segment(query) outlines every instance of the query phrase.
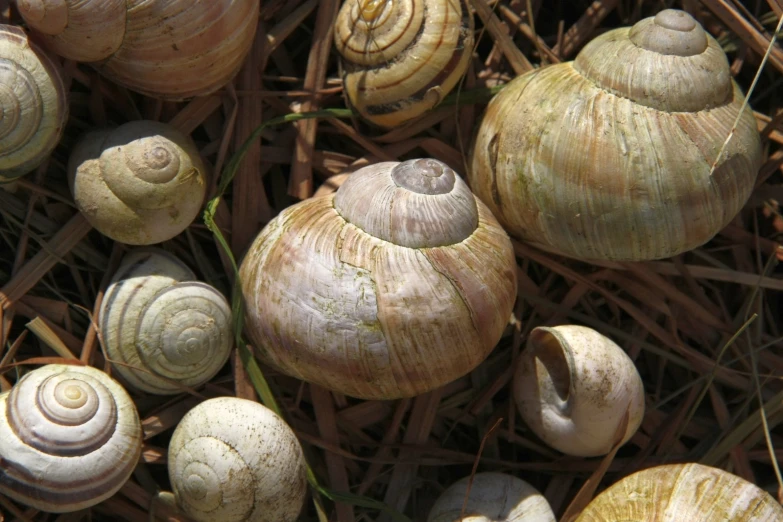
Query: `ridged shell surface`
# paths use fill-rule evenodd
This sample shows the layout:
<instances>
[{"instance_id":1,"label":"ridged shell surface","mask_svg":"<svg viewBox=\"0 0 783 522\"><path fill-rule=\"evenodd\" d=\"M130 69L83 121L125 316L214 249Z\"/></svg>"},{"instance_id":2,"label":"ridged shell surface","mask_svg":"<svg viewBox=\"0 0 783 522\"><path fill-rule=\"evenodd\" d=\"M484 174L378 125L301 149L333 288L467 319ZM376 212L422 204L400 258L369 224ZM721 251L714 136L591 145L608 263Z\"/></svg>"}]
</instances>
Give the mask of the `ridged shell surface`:
<instances>
[{"instance_id":1,"label":"ridged shell surface","mask_svg":"<svg viewBox=\"0 0 783 522\"><path fill-rule=\"evenodd\" d=\"M455 172L439 161L423 159L372 165L352 174L335 194L312 199L285 209L261 231L242 261L240 273L246 308L246 328L262 359L287 374L358 398L387 399L418 395L445 384L471 371L489 354L499 340L508 321L516 296L516 266L511 241L484 205L478 202Z\"/></svg>"},{"instance_id":2,"label":"ridged shell surface","mask_svg":"<svg viewBox=\"0 0 783 522\"><path fill-rule=\"evenodd\" d=\"M296 522L307 491L306 466L302 449L293 431L281 418L261 404L248 400L231 397L221 397L202 402L185 415L173 433L168 452L168 470L175 498L184 512L197 521L210 522Z\"/></svg>"},{"instance_id":3,"label":"ridged shell surface","mask_svg":"<svg viewBox=\"0 0 783 522\"><path fill-rule=\"evenodd\" d=\"M58 513L75 511L94 505L111 496L126 482L136 465L141 452L141 425L135 406L125 390L105 373L90 367L58 365L48 365L29 372L6 394L0 395L0 450L0 493L26 505L45 511Z\"/></svg>"}]
</instances>

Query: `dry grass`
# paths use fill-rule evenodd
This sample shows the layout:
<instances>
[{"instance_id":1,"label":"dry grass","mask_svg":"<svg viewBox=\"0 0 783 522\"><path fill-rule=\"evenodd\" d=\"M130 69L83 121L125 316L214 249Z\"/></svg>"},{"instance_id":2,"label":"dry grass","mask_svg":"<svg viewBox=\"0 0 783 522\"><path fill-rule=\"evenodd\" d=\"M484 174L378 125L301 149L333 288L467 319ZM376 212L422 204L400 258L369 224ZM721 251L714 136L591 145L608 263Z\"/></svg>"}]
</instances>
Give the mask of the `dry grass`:
<instances>
[{"instance_id":1,"label":"dry grass","mask_svg":"<svg viewBox=\"0 0 783 522\"><path fill-rule=\"evenodd\" d=\"M636 470L663 462L695 461L722 467L755 483L783 501L783 485L775 464L783 453L783 353L781 249L783 185L782 47L774 46L750 100L764 138L765 158L752 199L739 216L710 243L690 253L657 262L594 265L563 259L517 242L519 293L514 322L492 355L470 375L428 394L406 400L379 402L354 400L260 368L287 420L299 435L316 480L326 491L312 493L300 520L389 521L393 517L363 503L332 501L347 493L381 501L415 521L423 521L433 501L445 487L474 470L510 471L542 490L558 516L577 512L595 491ZM458 103L437 109L419 123L384 133L372 132L340 110L290 123L291 114L344 106L330 31L339 0L269 0L262 5L262 21L253 51L233 85L215 95L181 103L165 103L133 94L99 77L89 67L66 63L72 90L71 118L64 140L46 164L17 184L16 193L0 191L0 392L9 389L24 368L64 360L108 369L92 320L108 282L125 249L92 231L73 206L65 175L68 150L86 129L143 118L165 121L192 135L214 172L211 197L217 195L221 178L226 192L221 201L213 200L214 220L236 258L274 214L302 199L335 190L348 172L380 160L433 156L464 172L466 146L491 89L540 64L570 60L586 42L605 29L629 24L667 7L682 7L694 14L728 51L735 78L746 91L758 70L783 7L780 0L739 3L729 0L685 0L672 6L661 2L616 0L542 2L534 0L473 0L480 39ZM639 433L607 460L564 457L540 442L520 420L508 392L514 364L532 327L571 322L589 325L618 341L635 361L646 386L647 411ZM109 519L148 520L151 507L160 519L183 519L155 495L169 487L165 464L167 440L182 414L205 397L232 395L258 400L259 372L244 350L237 350L228 366L204 388L170 398L135 394L146 436L142 460L131 480L111 499L89 510L61 516L47 515L0 498L0 519L73 521ZM230 295L235 269L216 238L200 219L183 234L161 246L185 260L201 277ZM256 133L229 186L226 167L257 126L274 118L283 120Z\"/></svg>"}]
</instances>

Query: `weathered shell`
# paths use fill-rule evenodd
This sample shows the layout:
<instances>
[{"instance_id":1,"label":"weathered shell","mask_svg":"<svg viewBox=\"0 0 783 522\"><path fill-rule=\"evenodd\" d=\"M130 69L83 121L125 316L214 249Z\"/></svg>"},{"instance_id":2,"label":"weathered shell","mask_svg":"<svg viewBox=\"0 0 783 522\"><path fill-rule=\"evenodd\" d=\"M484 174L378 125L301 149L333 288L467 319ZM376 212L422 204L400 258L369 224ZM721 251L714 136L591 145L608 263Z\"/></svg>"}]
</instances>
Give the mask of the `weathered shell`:
<instances>
[{"instance_id":1,"label":"weathered shell","mask_svg":"<svg viewBox=\"0 0 783 522\"><path fill-rule=\"evenodd\" d=\"M344 76L344 90L350 104L368 121L382 127L394 127L419 116L439 103L456 85L468 67L473 45L473 17L463 0L346 0L338 14L334 35L336 48L343 58Z\"/></svg>"},{"instance_id":2,"label":"weathered shell","mask_svg":"<svg viewBox=\"0 0 783 522\"><path fill-rule=\"evenodd\" d=\"M471 371L486 358L499 340L510 317L516 294L516 265L511 241L484 205L477 201L456 173L440 161L423 159L374 164L352 174L335 194L314 198L285 209L261 231L241 263L240 274L246 306L246 328L262 359L284 373L354 397L384 399L412 396L437 388Z\"/></svg>"},{"instance_id":3,"label":"weathered shell","mask_svg":"<svg viewBox=\"0 0 783 522\"><path fill-rule=\"evenodd\" d=\"M231 397L220 397L202 402L185 415L173 433L168 452L168 470L175 498L184 512L197 521L212 522L295 522L302 507L307 490L306 467L302 449L293 431L278 415L260 404L248 400Z\"/></svg>"},{"instance_id":4,"label":"weathered shell","mask_svg":"<svg viewBox=\"0 0 783 522\"><path fill-rule=\"evenodd\" d=\"M615 442L614 438L627 411L629 415L622 443L626 443L637 430L643 418L645 409L643 383L633 362L621 348L608 338L590 328L574 325L564 325L553 327L536 327L530 334L525 351L521 355L514 379L513 390L515 401L524 420L533 432L550 446L566 454L587 457L608 454Z\"/></svg>"},{"instance_id":5,"label":"weathered shell","mask_svg":"<svg viewBox=\"0 0 783 522\"><path fill-rule=\"evenodd\" d=\"M142 440L141 425L135 406L125 390L105 373L90 367L59 365L48 365L27 373L8 393L0 395L0 493L29 506L45 511L58 513L76 511L99 503L117 492L130 476L140 456Z\"/></svg>"},{"instance_id":6,"label":"weathered shell","mask_svg":"<svg viewBox=\"0 0 783 522\"><path fill-rule=\"evenodd\" d=\"M595 498L574 522L670 522L677 521L700 522L783 522L783 509L768 493L740 477L716 468L694 463L662 465L640 471L618 481Z\"/></svg>"},{"instance_id":7,"label":"weathered shell","mask_svg":"<svg viewBox=\"0 0 783 522\"><path fill-rule=\"evenodd\" d=\"M139 249L126 256L106 291L101 307L99 320L104 348L116 371L130 384L136 388L155 394L173 394L182 392L182 386L196 387L210 380L225 364L233 347L231 308L225 297L210 285L197 281L194 273L177 258L159 249Z\"/></svg>"},{"instance_id":8,"label":"weathered shell","mask_svg":"<svg viewBox=\"0 0 783 522\"><path fill-rule=\"evenodd\" d=\"M131 245L149 245L168 240L185 230L199 214L207 189L206 171L197 148L191 139L166 123L142 120L127 123L115 129L89 132L77 144L72 151L68 166L70 187L76 204L85 217L98 231L114 240Z\"/></svg>"},{"instance_id":9,"label":"weathered shell","mask_svg":"<svg viewBox=\"0 0 783 522\"><path fill-rule=\"evenodd\" d=\"M0 183L11 180L32 171L43 162L58 144L68 118L68 94L58 64L27 37L23 30L18 27L0 24Z\"/></svg>"},{"instance_id":10,"label":"weathered shell","mask_svg":"<svg viewBox=\"0 0 783 522\"><path fill-rule=\"evenodd\" d=\"M469 183L475 194L485 202L511 235L550 251L580 259L647 260L675 255L706 243L740 211L751 193L762 158L758 131L752 111L746 107L724 152L718 157L745 102L741 90L731 79L728 62L718 43L692 18L682 11L666 10L631 27L612 30L591 41L573 61L542 68L514 79L491 101L478 130L470 162Z\"/></svg>"},{"instance_id":11,"label":"weathered shell","mask_svg":"<svg viewBox=\"0 0 783 522\"><path fill-rule=\"evenodd\" d=\"M161 98L180 99L208 94L222 87L232 79L242 65L255 37L260 3L256 0L220 0L198 1L163 0L21 0L16 3L24 20L54 52L74 60L88 62L113 81L141 93Z\"/></svg>"},{"instance_id":12,"label":"weathered shell","mask_svg":"<svg viewBox=\"0 0 783 522\"><path fill-rule=\"evenodd\" d=\"M461 479L446 489L436 501L429 514L426 522L556 522L555 516L549 504L542 494L528 483L511 475L492 472L476 473L472 481L470 476ZM469 484L470 492L464 512L465 518L460 517Z\"/></svg>"}]
</instances>

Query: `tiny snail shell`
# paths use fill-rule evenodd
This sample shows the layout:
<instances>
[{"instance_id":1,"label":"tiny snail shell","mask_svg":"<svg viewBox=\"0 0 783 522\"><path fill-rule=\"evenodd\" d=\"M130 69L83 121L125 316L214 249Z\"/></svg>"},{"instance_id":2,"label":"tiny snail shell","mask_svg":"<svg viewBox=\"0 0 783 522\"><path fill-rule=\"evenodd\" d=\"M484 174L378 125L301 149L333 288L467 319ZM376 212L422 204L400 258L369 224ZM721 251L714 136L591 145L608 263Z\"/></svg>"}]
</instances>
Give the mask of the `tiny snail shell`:
<instances>
[{"instance_id":1,"label":"tiny snail shell","mask_svg":"<svg viewBox=\"0 0 783 522\"><path fill-rule=\"evenodd\" d=\"M0 183L12 180L30 172L40 165L58 144L68 118L68 94L58 64L28 38L24 31L18 27L0 24Z\"/></svg>"},{"instance_id":2,"label":"tiny snail shell","mask_svg":"<svg viewBox=\"0 0 783 522\"><path fill-rule=\"evenodd\" d=\"M344 90L350 103L364 119L381 127L395 127L421 115L438 104L456 85L468 67L472 51L474 25L472 15L463 0L346 0L338 14L334 35L336 48L343 58L344 76Z\"/></svg>"},{"instance_id":3,"label":"tiny snail shell","mask_svg":"<svg viewBox=\"0 0 783 522\"><path fill-rule=\"evenodd\" d=\"M476 473L471 484L469 476L459 480L446 489L436 501L429 514L426 522L556 522L555 516L549 504L542 494L527 482L511 475L493 472ZM460 518L469 483L470 492L464 513L466 518Z\"/></svg>"},{"instance_id":4,"label":"tiny snail shell","mask_svg":"<svg viewBox=\"0 0 783 522\"><path fill-rule=\"evenodd\" d=\"M264 406L252 401L231 397L219 397L202 402L185 415L173 433L168 452L168 471L176 501L184 512L197 521L212 522L294 522L302 508L307 490L306 466L302 449L293 431L279 416Z\"/></svg>"},{"instance_id":5,"label":"tiny snail shell","mask_svg":"<svg viewBox=\"0 0 783 522\"><path fill-rule=\"evenodd\" d=\"M383 400L414 396L435 389L469 373L483 361L498 343L510 318L516 296L516 263L511 241L485 206L478 202L455 171L435 159L377 163L354 172L334 194L312 198L284 210L263 229L248 250L239 270L247 310L245 325L260 358L282 372L353 397Z\"/></svg>"},{"instance_id":6,"label":"tiny snail shell","mask_svg":"<svg viewBox=\"0 0 783 522\"><path fill-rule=\"evenodd\" d=\"M114 369L133 387L155 394L173 394L182 392L182 386L196 387L210 380L225 364L233 347L231 309L225 297L215 288L196 280L195 274L180 260L162 250L149 248L133 251L125 257L106 292L101 306L99 322L104 346L108 357L114 365Z\"/></svg>"},{"instance_id":7,"label":"tiny snail shell","mask_svg":"<svg viewBox=\"0 0 783 522\"><path fill-rule=\"evenodd\" d=\"M87 62L114 82L150 96L176 100L212 93L227 84L241 67L256 35L260 4L259 0L213 0L196 2L187 0L17 0L18 9L27 24L48 47L58 54L73 60Z\"/></svg>"},{"instance_id":8,"label":"tiny snail shell","mask_svg":"<svg viewBox=\"0 0 783 522\"><path fill-rule=\"evenodd\" d=\"M662 522L677 521L700 522L783 522L783 508L765 491L753 484L737 476L717 468L694 463L660 465L640 471L626 477L612 485L592 500L575 522Z\"/></svg>"},{"instance_id":9,"label":"tiny snail shell","mask_svg":"<svg viewBox=\"0 0 783 522\"><path fill-rule=\"evenodd\" d=\"M117 492L129 478L139 459L142 441L141 424L135 406L125 390L105 373L90 367L62 365L46 365L28 373L7 393L0 396L0 493L26 505L45 511L59 513L75 511L97 504Z\"/></svg>"},{"instance_id":10,"label":"tiny snail shell","mask_svg":"<svg viewBox=\"0 0 783 522\"><path fill-rule=\"evenodd\" d=\"M628 410L629 414L627 428L621 443L627 442L641 424L645 411L643 383L634 363L621 348L608 338L590 328L574 325L550 327L536 327L530 334L525 351L521 355L514 379L513 394L522 417L533 432L550 446L566 454L585 457L605 455L613 448L615 434Z\"/></svg>"},{"instance_id":11,"label":"tiny snail shell","mask_svg":"<svg viewBox=\"0 0 783 522\"><path fill-rule=\"evenodd\" d=\"M76 204L87 220L101 233L114 240L131 245L149 245L168 240L185 230L197 217L206 194L206 170L193 141L168 124L152 121L132 121L112 130L94 131L85 135L73 149L68 166L70 187Z\"/></svg>"}]
</instances>

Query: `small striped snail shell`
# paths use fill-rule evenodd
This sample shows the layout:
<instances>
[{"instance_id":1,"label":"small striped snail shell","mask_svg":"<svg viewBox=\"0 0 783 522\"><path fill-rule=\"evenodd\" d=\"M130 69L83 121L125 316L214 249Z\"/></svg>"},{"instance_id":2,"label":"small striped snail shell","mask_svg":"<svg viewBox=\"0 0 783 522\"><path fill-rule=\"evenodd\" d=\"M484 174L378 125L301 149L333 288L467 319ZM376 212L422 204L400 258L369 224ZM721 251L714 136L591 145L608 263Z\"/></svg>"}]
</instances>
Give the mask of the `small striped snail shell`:
<instances>
[{"instance_id":1,"label":"small striped snail shell","mask_svg":"<svg viewBox=\"0 0 783 522\"><path fill-rule=\"evenodd\" d=\"M343 58L343 76L344 90L351 106L366 120L378 126L388 128L400 125L435 107L455 86L468 67L472 51L474 22L464 0L346 0L338 14L334 35L336 48Z\"/></svg>"},{"instance_id":2,"label":"small striped snail shell","mask_svg":"<svg viewBox=\"0 0 783 522\"><path fill-rule=\"evenodd\" d=\"M302 448L292 429L275 413L259 403L234 397L221 397L204 401L189 411L180 422L172 435L168 452L168 471L175 499L182 510L195 520L206 522L295 522L302 508L307 490L306 467Z\"/></svg>"},{"instance_id":3,"label":"small striped snail shell","mask_svg":"<svg viewBox=\"0 0 783 522\"><path fill-rule=\"evenodd\" d=\"M183 386L196 387L211 379L227 361L233 346L230 305L220 292L208 284L197 281L194 273L178 259L162 250L149 248L133 251L125 257L106 292L101 307L99 321L105 350L115 369L129 384L138 389L160 395L180 393Z\"/></svg>"},{"instance_id":4,"label":"small striped snail shell","mask_svg":"<svg viewBox=\"0 0 783 522\"><path fill-rule=\"evenodd\" d=\"M783 508L765 491L753 484L737 476L717 468L694 463L662 465L639 471L620 480L595 497L574 522L665 522L672 521L705 522L783 522Z\"/></svg>"},{"instance_id":5,"label":"small striped snail shell","mask_svg":"<svg viewBox=\"0 0 783 522\"><path fill-rule=\"evenodd\" d=\"M470 476L459 480L446 489L436 501L427 518L427 522L556 522L555 516L548 502L542 494L527 482L511 475L493 472L476 473L472 481ZM469 484L470 492L464 512L465 518L460 517Z\"/></svg>"},{"instance_id":6,"label":"small striped snail shell","mask_svg":"<svg viewBox=\"0 0 783 522\"><path fill-rule=\"evenodd\" d=\"M141 452L141 424L135 406L125 390L102 371L89 367L62 365L46 365L28 373L7 393L0 396L0 493L26 505L45 511L59 513L75 511L97 504L111 496L123 486L135 468Z\"/></svg>"},{"instance_id":7,"label":"small striped snail shell","mask_svg":"<svg viewBox=\"0 0 783 522\"><path fill-rule=\"evenodd\" d=\"M69 115L68 94L58 64L28 38L25 32L18 27L0 24L0 183L8 181L30 172L43 162L58 144Z\"/></svg>"},{"instance_id":8,"label":"small striped snail shell","mask_svg":"<svg viewBox=\"0 0 783 522\"><path fill-rule=\"evenodd\" d=\"M188 0L17 0L18 9L27 24L50 49L66 58L89 63L114 82L150 96L175 100L208 94L222 88L237 73L250 49L256 32L260 4L258 0L213 0L196 2Z\"/></svg>"},{"instance_id":9,"label":"small striped snail shell","mask_svg":"<svg viewBox=\"0 0 783 522\"><path fill-rule=\"evenodd\" d=\"M168 240L184 231L197 217L206 194L206 170L196 146L191 139L170 125L161 122L141 120L129 122L115 129L88 132L72 150L68 167L70 186L76 205L85 217L99 232L116 241L132 245L150 245Z\"/></svg>"}]
</instances>

